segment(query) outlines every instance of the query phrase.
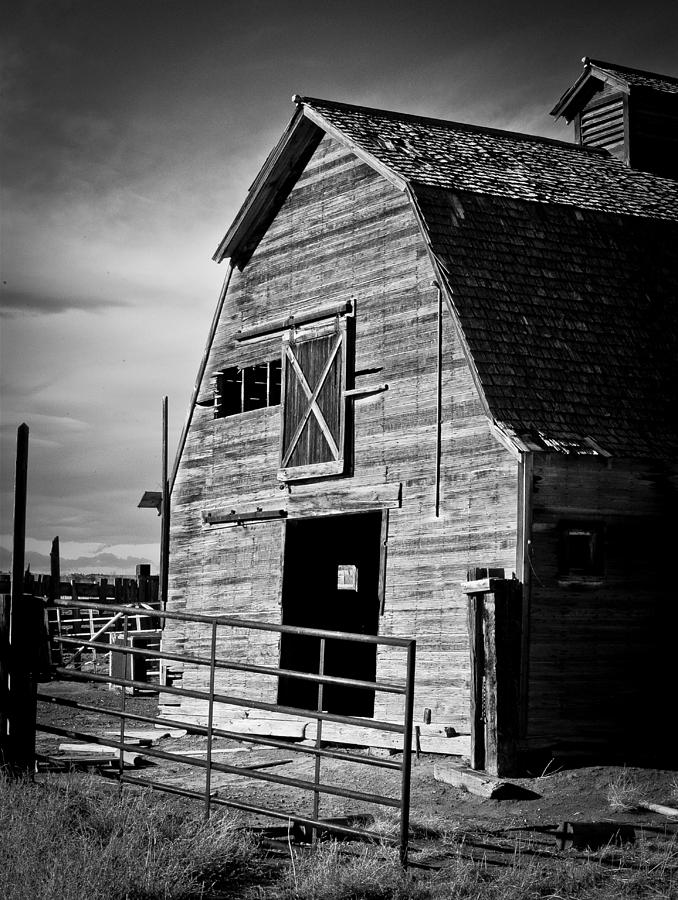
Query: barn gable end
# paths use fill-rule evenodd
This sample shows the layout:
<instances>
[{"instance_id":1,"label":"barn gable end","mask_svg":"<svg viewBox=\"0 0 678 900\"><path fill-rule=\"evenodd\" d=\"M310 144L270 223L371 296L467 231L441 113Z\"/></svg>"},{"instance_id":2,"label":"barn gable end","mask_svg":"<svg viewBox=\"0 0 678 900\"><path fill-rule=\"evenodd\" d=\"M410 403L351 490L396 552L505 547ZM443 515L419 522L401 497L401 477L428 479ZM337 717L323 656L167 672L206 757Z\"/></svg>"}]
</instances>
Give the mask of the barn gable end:
<instances>
[{"instance_id":1,"label":"barn gable end","mask_svg":"<svg viewBox=\"0 0 678 900\"><path fill-rule=\"evenodd\" d=\"M280 358L283 330L249 340L238 339L247 329L293 315L300 320L329 305L355 310L345 318L349 333L349 388L358 394L346 400L346 477L300 483L279 481L281 412L278 404L216 419L211 407L196 407L173 491L170 601L173 608L208 613L225 613L280 622L285 529L296 519L372 510L383 516L387 558L378 625L380 635L418 635L418 706L432 708L436 720L468 724L466 692L450 692L448 679L461 687L469 681L465 597L458 588L470 566L491 563L511 571L515 569L517 461L492 435L461 344L446 312L442 319L442 397L441 470L437 476L438 291L433 287L431 263L408 198L330 137L325 137L242 272L235 270L199 391L199 400L211 398L217 373L231 367L250 367ZM287 519L209 525L209 518L231 510L243 516L256 510L285 510ZM247 684L230 675L229 691L240 687L255 699L276 700L273 680L250 676ZM277 660L276 640L256 647L255 659ZM177 631L167 634L166 646L185 647L188 636ZM379 660L379 677L387 678L391 665L387 652ZM252 653L253 646L235 643L228 653ZM331 315L299 330L333 325ZM189 687L197 674L185 669L182 684ZM394 714L385 704L378 714Z\"/></svg>"}]
</instances>

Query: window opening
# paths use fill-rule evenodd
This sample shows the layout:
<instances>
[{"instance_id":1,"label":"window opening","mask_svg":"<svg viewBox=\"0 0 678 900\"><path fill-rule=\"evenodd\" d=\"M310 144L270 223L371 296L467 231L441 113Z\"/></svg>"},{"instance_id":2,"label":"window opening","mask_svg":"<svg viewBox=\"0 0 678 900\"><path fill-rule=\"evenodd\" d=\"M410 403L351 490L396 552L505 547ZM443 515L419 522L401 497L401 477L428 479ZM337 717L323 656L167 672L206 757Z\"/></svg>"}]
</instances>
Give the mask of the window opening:
<instances>
[{"instance_id":1,"label":"window opening","mask_svg":"<svg viewBox=\"0 0 678 900\"><path fill-rule=\"evenodd\" d=\"M271 361L241 368L236 366L227 368L217 374L214 393L214 418L222 418L256 409L279 405L280 401L281 361L277 359Z\"/></svg>"},{"instance_id":2,"label":"window opening","mask_svg":"<svg viewBox=\"0 0 678 900\"><path fill-rule=\"evenodd\" d=\"M569 577L603 575L603 554L602 525L585 523L564 523L561 528L559 575Z\"/></svg>"}]
</instances>

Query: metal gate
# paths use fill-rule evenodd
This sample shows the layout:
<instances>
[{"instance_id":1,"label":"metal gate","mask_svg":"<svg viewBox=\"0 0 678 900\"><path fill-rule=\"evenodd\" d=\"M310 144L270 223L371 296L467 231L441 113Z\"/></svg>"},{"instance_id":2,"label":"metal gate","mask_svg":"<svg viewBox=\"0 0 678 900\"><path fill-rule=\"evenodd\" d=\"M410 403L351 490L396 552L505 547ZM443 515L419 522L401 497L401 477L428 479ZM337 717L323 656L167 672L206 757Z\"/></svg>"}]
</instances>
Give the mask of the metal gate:
<instances>
[{"instance_id":1,"label":"metal gate","mask_svg":"<svg viewBox=\"0 0 678 900\"><path fill-rule=\"evenodd\" d=\"M118 709L98 707L36 688L38 663L26 663L32 654L21 654L21 628L14 628L9 657L10 684L5 755L12 754L12 735L20 742L21 717L13 704L11 685L24 685L22 704L25 700L26 677L33 683L32 694L39 704L53 704L114 717L120 722L117 740L49 724L35 717L35 731L115 748L118 757L117 768L107 774L122 784L135 785L201 801L208 817L213 806L223 806L297 825L308 840L315 842L324 831L348 838L384 841L381 834L321 817L322 796L333 796L400 810L398 847L403 865L407 865L416 642L412 640L287 626L224 616L194 615L135 606L95 603L99 613L122 624L116 644L103 638L83 641L82 637L56 636L52 641L64 650L72 649L82 658L82 652L122 655L123 665L111 666L110 673L98 674L52 662L51 679L96 682L121 687ZM164 694L204 701L207 711L206 725L128 710L128 690L149 690L149 684L135 677L133 660L141 658L163 664L180 662L204 670L204 688L180 687L169 684L154 688ZM318 674L218 657L218 635L223 628L306 636L319 641ZM216 691L214 678L219 670L307 680L318 685L316 710L302 709ZM403 677L392 681L364 681L325 674L326 645L329 640L346 642L349 653L351 645L369 643L403 653L402 667ZM280 749L314 759L314 778L298 778L231 765L213 758L212 744L215 737ZM220 705L272 712L277 716L316 720L315 741L301 744L215 726L215 710ZM178 654L133 644L131 621L141 615L159 623L173 619L209 629L209 655ZM212 789L212 773L224 773L306 791L313 800L308 814L299 809L281 809L216 795ZM396 722L350 716L323 710L323 692L329 684L402 696L402 718ZM394 759L323 745L323 723L330 722L400 735L401 759ZM322 760L332 760L396 771L400 775L398 796L377 794L322 781ZM207 737L206 758L171 752L154 747L138 747L125 736L130 723L144 723L165 728L183 729L189 734ZM167 760L204 770L204 788L194 790L125 772L125 753L131 752L153 760ZM57 599L51 606L91 610L93 601ZM25 645L35 647L38 635L34 632ZM36 616L28 616L25 621L36 622ZM33 672L25 672L26 666L33 665ZM24 596L25 602L38 600Z\"/></svg>"}]
</instances>

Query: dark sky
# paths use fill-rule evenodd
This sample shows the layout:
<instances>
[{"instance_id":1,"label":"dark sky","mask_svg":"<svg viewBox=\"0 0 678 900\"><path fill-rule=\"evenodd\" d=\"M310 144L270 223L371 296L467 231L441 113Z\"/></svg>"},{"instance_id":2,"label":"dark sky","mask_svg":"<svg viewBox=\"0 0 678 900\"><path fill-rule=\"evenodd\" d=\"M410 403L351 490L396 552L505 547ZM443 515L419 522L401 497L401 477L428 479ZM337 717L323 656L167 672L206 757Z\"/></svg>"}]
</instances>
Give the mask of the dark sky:
<instances>
[{"instance_id":1,"label":"dark sky","mask_svg":"<svg viewBox=\"0 0 678 900\"><path fill-rule=\"evenodd\" d=\"M169 394L172 453L176 445L223 273L210 258L264 159L294 111L290 96L296 93L571 139L568 127L551 121L547 111L580 72L583 54L669 74L678 74L678 1L639 4L574 2L321 2L177 0L6 0L2 13L2 333L2 534L11 533L13 458L16 427L25 420L31 428L29 535L36 550L57 533L73 557L105 547L120 554L150 552L159 532L154 514L135 509L142 490L159 488L160 402Z\"/></svg>"}]
</instances>

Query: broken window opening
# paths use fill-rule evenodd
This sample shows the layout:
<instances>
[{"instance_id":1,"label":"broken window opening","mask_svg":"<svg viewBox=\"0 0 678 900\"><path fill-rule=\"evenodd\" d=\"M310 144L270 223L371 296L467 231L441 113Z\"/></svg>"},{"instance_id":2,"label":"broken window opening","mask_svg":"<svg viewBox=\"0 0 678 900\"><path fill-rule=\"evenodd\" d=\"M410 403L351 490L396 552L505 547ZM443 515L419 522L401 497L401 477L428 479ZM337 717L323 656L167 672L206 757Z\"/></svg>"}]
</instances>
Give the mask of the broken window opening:
<instances>
[{"instance_id":1,"label":"broken window opening","mask_svg":"<svg viewBox=\"0 0 678 900\"><path fill-rule=\"evenodd\" d=\"M236 366L226 368L217 374L214 392L214 418L222 418L261 408L280 405L281 359L276 359L267 362L241 368Z\"/></svg>"}]
</instances>

